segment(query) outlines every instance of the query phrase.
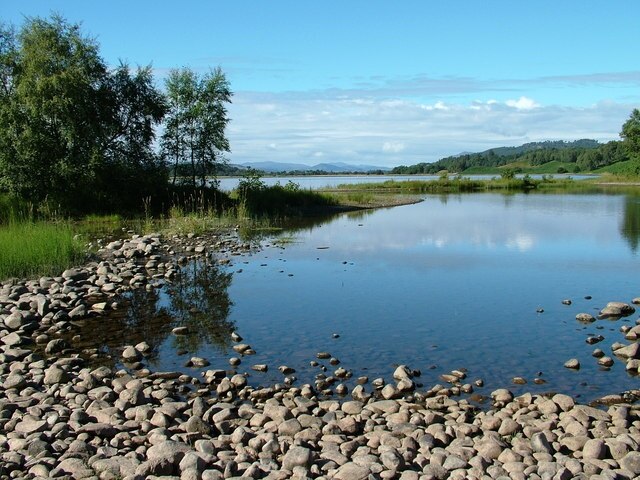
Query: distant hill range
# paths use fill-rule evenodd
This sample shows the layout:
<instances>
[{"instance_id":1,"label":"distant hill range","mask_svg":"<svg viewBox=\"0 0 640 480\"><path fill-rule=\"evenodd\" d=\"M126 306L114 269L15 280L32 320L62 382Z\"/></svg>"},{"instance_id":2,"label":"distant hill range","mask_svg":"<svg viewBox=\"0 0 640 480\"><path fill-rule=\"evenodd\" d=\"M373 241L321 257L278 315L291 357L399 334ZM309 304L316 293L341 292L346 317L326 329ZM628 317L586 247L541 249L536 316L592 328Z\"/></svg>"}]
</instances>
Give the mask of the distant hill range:
<instances>
[{"instance_id":1,"label":"distant hill range","mask_svg":"<svg viewBox=\"0 0 640 480\"><path fill-rule=\"evenodd\" d=\"M420 163L415 165L394 167L391 172L395 174L435 174L445 171L452 173L475 174L499 174L509 169L517 173L533 173L544 174L613 171L618 171L630 160L626 151L621 142L613 141L603 144L591 139L582 139L574 141L555 141L533 142L514 147L499 147L476 153L464 153L444 158L432 163Z\"/></svg>"},{"instance_id":2,"label":"distant hill range","mask_svg":"<svg viewBox=\"0 0 640 480\"><path fill-rule=\"evenodd\" d=\"M273 162L246 162L235 166L243 168L252 168L260 171L269 173L312 172L341 173L364 173L378 171L387 172L391 170L390 168L368 165L352 165L340 162L332 163L322 163L311 166L302 164Z\"/></svg>"}]
</instances>

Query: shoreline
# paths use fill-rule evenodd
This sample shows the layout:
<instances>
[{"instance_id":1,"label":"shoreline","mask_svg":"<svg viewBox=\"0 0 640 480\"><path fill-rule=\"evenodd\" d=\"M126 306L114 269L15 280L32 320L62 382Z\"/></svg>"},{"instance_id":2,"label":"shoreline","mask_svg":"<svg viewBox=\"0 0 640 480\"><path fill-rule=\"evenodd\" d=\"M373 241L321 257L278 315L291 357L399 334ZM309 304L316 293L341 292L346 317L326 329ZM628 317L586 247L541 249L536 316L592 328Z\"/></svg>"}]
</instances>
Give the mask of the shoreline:
<instances>
[{"instance_id":1,"label":"shoreline","mask_svg":"<svg viewBox=\"0 0 640 480\"><path fill-rule=\"evenodd\" d=\"M231 232L202 237L185 236L166 239L154 234L110 242L101 248L97 262L65 271L60 277L4 283L0 289L2 362L0 396L0 478L28 475L32 478L69 475L75 478L148 478L154 475L181 475L185 478L229 478L241 475L257 478L368 478L479 478L483 476L521 478L582 478L613 471L623 478L640 475L640 406L629 403L612 406L606 411L579 404L567 395L541 396L528 393L515 397L506 389L493 390L490 410L480 410L464 398L452 399L449 387L417 392L412 369L401 365L394 373L394 382L373 391L360 385L339 400L321 396L318 386L278 384L258 389L247 385L245 375L210 369L202 379L178 372L152 372L143 364L149 345L144 342L123 348L121 361L130 368L117 371L107 367L91 367L65 338L73 334L75 321L99 321L107 311L120 308L119 293L140 288L152 288L179 275L180 264L210 255L222 264L233 255L247 254L252 248ZM251 347L234 336L235 351L246 354ZM85 352L90 358L100 352Z\"/></svg>"}]
</instances>

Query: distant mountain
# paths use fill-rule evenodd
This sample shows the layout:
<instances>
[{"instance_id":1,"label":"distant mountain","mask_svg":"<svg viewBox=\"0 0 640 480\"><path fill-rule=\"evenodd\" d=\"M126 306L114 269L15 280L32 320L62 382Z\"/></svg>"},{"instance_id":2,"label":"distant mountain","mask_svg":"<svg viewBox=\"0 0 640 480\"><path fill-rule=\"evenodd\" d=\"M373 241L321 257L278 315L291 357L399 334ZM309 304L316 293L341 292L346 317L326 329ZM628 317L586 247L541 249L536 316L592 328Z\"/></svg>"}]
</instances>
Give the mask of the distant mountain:
<instances>
[{"instance_id":1,"label":"distant mountain","mask_svg":"<svg viewBox=\"0 0 640 480\"><path fill-rule=\"evenodd\" d=\"M290 163L285 163L266 161L268 162L247 162L239 164L241 166L263 171L266 172L276 172L285 171L306 169L311 168L307 165Z\"/></svg>"},{"instance_id":2,"label":"distant mountain","mask_svg":"<svg viewBox=\"0 0 640 480\"><path fill-rule=\"evenodd\" d=\"M295 171L300 172L321 171L333 173L358 172L365 172L381 170L382 171L389 171L391 168L368 165L352 165L341 162L331 163L322 163L311 166L302 164L274 162L246 162L238 165L242 167L248 167L263 171L272 173L287 172L291 172Z\"/></svg>"}]
</instances>

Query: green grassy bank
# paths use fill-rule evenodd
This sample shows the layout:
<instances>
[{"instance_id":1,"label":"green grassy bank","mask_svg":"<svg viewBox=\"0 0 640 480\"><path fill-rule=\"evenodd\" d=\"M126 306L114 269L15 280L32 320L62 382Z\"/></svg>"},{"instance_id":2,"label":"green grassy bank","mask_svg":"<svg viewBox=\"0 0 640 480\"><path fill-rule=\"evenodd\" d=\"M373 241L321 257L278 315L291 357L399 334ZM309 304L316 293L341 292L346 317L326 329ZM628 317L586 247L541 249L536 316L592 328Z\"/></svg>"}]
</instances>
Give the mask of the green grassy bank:
<instances>
[{"instance_id":1,"label":"green grassy bank","mask_svg":"<svg viewBox=\"0 0 640 480\"><path fill-rule=\"evenodd\" d=\"M58 275L67 267L81 261L84 257L86 250L81 241L77 239L70 225L65 223L37 222L11 222L0 227L0 279L15 277L30 277L36 275Z\"/></svg>"}]
</instances>

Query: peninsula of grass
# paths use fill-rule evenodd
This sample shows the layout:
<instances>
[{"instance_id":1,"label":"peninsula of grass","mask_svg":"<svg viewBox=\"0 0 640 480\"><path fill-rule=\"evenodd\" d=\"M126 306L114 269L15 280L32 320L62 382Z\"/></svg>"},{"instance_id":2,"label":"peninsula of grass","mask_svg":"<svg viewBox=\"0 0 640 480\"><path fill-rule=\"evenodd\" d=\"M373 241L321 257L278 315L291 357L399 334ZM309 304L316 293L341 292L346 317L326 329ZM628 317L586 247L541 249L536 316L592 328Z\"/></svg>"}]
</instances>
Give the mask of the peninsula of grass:
<instances>
[{"instance_id":1,"label":"peninsula of grass","mask_svg":"<svg viewBox=\"0 0 640 480\"><path fill-rule=\"evenodd\" d=\"M458 193L492 191L526 191L546 189L566 189L579 188L580 182L576 182L570 178L564 178L558 179L550 177L544 177L540 179L533 179L527 176L521 178L509 177L484 180L458 176L454 177L443 177L436 180L410 180L402 181L390 180L378 183L343 184L326 192L361 192L419 194L424 193Z\"/></svg>"},{"instance_id":2,"label":"peninsula of grass","mask_svg":"<svg viewBox=\"0 0 640 480\"><path fill-rule=\"evenodd\" d=\"M23 278L38 275L58 275L66 268L83 260L86 250L83 244L74 234L70 225L65 223L49 222L13 221L0 227L0 279L15 277Z\"/></svg>"}]
</instances>

